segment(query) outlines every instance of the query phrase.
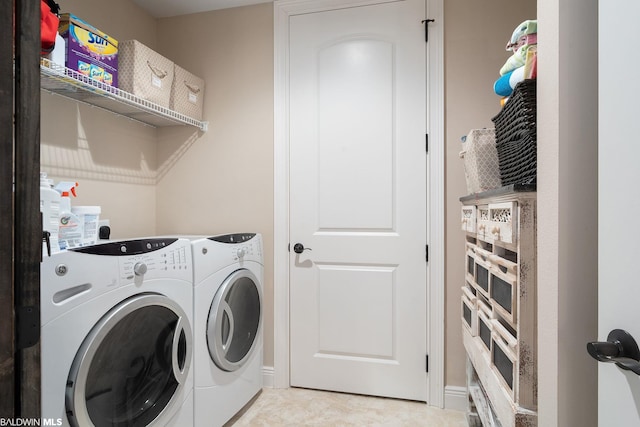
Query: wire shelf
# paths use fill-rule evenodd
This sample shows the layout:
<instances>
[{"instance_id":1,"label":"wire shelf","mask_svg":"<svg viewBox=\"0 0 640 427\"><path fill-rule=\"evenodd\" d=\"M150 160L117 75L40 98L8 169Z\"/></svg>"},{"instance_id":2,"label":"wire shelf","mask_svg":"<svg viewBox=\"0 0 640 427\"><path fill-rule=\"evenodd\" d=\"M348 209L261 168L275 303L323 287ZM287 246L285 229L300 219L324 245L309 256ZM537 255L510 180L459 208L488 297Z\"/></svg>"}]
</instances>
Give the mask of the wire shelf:
<instances>
[{"instance_id":1,"label":"wire shelf","mask_svg":"<svg viewBox=\"0 0 640 427\"><path fill-rule=\"evenodd\" d=\"M45 58L41 58L40 68L41 72L41 89L51 93L59 95L106 110L153 127L159 127L177 125L191 125L203 131L208 131L208 122L200 121L172 110L96 80L65 67L56 64Z\"/></svg>"}]
</instances>

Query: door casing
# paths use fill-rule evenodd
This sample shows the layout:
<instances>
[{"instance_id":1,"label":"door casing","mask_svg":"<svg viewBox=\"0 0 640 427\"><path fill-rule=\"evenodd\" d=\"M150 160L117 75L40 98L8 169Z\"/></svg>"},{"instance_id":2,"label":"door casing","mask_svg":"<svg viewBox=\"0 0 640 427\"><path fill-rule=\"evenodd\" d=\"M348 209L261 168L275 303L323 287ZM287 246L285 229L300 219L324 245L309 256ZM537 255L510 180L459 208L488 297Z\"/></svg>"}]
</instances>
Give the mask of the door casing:
<instances>
[{"instance_id":1,"label":"door casing","mask_svg":"<svg viewBox=\"0 0 640 427\"><path fill-rule=\"evenodd\" d=\"M427 390L427 401L429 405L442 408L444 404L444 303L446 289L444 279L444 231L445 227L444 196L444 152L444 39L443 0L425 0L426 18L436 20L429 24L429 42L425 45L427 61L427 129L429 142L427 162L427 243L429 247L429 257L427 269L427 332L427 350L429 357L429 370ZM382 0L281 0L274 3L274 285L274 387L279 388L289 388L289 244L289 114L288 72L289 58L289 16L335 9L391 2Z\"/></svg>"}]
</instances>

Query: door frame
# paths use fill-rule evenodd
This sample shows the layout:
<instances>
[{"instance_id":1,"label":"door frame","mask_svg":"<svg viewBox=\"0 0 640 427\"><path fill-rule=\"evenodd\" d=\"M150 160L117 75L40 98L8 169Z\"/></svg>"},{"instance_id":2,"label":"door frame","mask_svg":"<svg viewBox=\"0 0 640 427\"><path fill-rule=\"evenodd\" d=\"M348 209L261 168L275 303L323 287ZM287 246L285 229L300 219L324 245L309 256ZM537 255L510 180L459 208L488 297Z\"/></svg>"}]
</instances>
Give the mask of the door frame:
<instances>
[{"instance_id":1,"label":"door frame","mask_svg":"<svg viewBox=\"0 0 640 427\"><path fill-rule=\"evenodd\" d=\"M290 381L289 311L290 307L289 258L289 146L289 18L295 15L344 8L394 2L403 0L279 0L274 2L274 372L273 385L277 388L289 388ZM427 161L427 242L429 246L429 260L427 266L427 346L429 358L429 374L427 378L427 403L432 406L444 408L444 306L445 294L444 267L445 263L444 240L445 220L444 175L444 59L443 55L444 37L443 0L425 0L426 18L435 19L429 26L429 43L425 44L427 67L427 131L429 135L429 143Z\"/></svg>"}]
</instances>

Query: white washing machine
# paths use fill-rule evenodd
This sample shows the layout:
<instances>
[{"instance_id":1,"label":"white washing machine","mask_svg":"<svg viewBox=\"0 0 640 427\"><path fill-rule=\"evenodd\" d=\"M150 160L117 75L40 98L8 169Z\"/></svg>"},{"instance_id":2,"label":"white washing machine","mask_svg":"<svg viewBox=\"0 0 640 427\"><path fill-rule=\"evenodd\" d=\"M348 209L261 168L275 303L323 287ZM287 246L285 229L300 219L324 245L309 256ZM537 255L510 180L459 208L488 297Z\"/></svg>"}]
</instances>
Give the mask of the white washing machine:
<instances>
[{"instance_id":1,"label":"white washing machine","mask_svg":"<svg viewBox=\"0 0 640 427\"><path fill-rule=\"evenodd\" d=\"M64 426L165 426L180 427L193 426L193 281L191 243L186 239L147 238L137 240L117 241L69 250L44 258L41 269L41 350L42 372L42 418L58 420Z\"/></svg>"},{"instance_id":2,"label":"white washing machine","mask_svg":"<svg viewBox=\"0 0 640 427\"><path fill-rule=\"evenodd\" d=\"M263 343L262 328L263 256L261 235L252 233L236 233L192 240L194 272L194 418L196 427L213 427L222 426L249 402L262 388Z\"/></svg>"}]
</instances>

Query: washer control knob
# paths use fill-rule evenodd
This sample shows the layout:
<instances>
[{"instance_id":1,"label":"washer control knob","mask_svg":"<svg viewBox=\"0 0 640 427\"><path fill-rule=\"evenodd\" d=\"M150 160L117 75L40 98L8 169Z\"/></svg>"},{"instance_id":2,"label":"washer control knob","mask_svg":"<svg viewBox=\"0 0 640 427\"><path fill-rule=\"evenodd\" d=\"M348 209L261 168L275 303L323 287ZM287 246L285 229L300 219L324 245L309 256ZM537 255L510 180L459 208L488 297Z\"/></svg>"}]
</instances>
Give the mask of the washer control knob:
<instances>
[{"instance_id":1,"label":"washer control knob","mask_svg":"<svg viewBox=\"0 0 640 427\"><path fill-rule=\"evenodd\" d=\"M236 252L238 258L242 258L244 257L246 253L246 249L244 248L238 248Z\"/></svg>"},{"instance_id":2,"label":"washer control knob","mask_svg":"<svg viewBox=\"0 0 640 427\"><path fill-rule=\"evenodd\" d=\"M138 276L142 276L146 273L148 269L146 264L142 262L139 262L135 264L133 270L135 275Z\"/></svg>"}]
</instances>

